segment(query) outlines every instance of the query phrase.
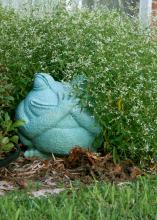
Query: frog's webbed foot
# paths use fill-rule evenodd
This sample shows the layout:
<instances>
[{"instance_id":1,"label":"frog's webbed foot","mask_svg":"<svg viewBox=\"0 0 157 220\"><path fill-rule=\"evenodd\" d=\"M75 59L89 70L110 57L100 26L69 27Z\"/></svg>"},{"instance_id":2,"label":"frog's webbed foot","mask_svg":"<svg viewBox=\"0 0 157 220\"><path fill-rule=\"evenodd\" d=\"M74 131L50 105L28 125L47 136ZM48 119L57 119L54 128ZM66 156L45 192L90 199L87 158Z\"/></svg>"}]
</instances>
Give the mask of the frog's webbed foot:
<instances>
[{"instance_id":1,"label":"frog's webbed foot","mask_svg":"<svg viewBox=\"0 0 157 220\"><path fill-rule=\"evenodd\" d=\"M44 159L48 159L52 156L48 154L45 154L41 152L34 148L35 149L31 148L33 149L30 149L26 151L25 151L24 155L26 158L33 157L38 157Z\"/></svg>"},{"instance_id":2,"label":"frog's webbed foot","mask_svg":"<svg viewBox=\"0 0 157 220\"><path fill-rule=\"evenodd\" d=\"M58 101L58 105L62 110L63 112L63 108L65 111L65 109L69 109L70 112L74 107L76 107L77 104L78 106L79 101L80 100L76 98L71 96L70 94L65 93L61 94L63 93L57 93Z\"/></svg>"}]
</instances>

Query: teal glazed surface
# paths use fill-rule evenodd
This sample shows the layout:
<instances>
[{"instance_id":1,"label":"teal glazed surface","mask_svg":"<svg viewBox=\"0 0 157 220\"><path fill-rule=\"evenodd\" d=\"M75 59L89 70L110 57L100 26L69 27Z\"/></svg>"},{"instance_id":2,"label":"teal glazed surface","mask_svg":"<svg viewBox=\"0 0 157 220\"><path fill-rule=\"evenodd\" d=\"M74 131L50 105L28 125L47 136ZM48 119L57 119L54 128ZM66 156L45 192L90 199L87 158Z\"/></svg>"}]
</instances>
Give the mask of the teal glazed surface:
<instances>
[{"instance_id":1,"label":"teal glazed surface","mask_svg":"<svg viewBox=\"0 0 157 220\"><path fill-rule=\"evenodd\" d=\"M84 109L82 110L79 105L79 99L75 98L72 94L72 84L78 83L78 81L83 79L81 77L76 78L70 83L64 83L56 81L49 74L43 73L37 73L35 75L33 87L26 97L18 106L16 110L16 119L24 120L25 124L19 128L19 135L22 143L28 147L28 149L25 153L25 157L37 156L43 158L47 158L52 154L63 155L67 155L73 147L78 146L88 149L92 150L92 144L95 139L100 133L101 130L99 126L96 122L93 116L92 116Z\"/></svg>"}]
</instances>

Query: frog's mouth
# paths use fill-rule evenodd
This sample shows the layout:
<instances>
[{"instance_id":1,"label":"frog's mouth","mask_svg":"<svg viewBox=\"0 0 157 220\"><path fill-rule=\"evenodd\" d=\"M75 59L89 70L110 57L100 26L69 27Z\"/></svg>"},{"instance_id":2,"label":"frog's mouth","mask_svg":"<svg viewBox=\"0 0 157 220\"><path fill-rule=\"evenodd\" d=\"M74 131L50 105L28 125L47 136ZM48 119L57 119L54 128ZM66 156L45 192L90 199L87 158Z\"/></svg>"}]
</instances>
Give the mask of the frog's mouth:
<instances>
[{"instance_id":1,"label":"frog's mouth","mask_svg":"<svg viewBox=\"0 0 157 220\"><path fill-rule=\"evenodd\" d=\"M56 104L46 104L42 102L40 102L40 103L34 100L31 100L30 102L31 106L39 108L46 108L47 109L52 108L57 106L57 102Z\"/></svg>"}]
</instances>

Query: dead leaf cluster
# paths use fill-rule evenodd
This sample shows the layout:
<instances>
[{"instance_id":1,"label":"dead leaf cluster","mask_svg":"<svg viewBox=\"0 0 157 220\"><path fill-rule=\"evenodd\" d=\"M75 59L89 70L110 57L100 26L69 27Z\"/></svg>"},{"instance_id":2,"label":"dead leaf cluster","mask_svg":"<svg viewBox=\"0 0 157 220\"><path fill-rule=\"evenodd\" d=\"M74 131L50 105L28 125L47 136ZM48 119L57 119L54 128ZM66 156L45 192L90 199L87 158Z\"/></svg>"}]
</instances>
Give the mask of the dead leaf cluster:
<instances>
[{"instance_id":1,"label":"dead leaf cluster","mask_svg":"<svg viewBox=\"0 0 157 220\"><path fill-rule=\"evenodd\" d=\"M53 188L57 184L63 183L66 187L70 186L72 181L77 180L83 183L91 183L95 180L102 181L121 182L133 180L138 176L142 174L142 171L133 164L132 161L127 160L120 164L115 164L110 153L104 156L101 156L96 153L91 152L78 147L75 147L70 153L68 157L58 158L53 158L50 160L41 160L34 158L28 160L21 155L17 161L11 164L6 168L1 168L0 171L1 179L12 183L13 186L17 186L22 189L27 187L27 182L31 180L34 181L38 180L45 186Z\"/></svg>"},{"instance_id":2,"label":"dead leaf cluster","mask_svg":"<svg viewBox=\"0 0 157 220\"><path fill-rule=\"evenodd\" d=\"M112 182L120 182L129 180L133 180L138 176L142 174L141 170L135 166L131 160L124 161L120 164L115 164L113 161L112 155L110 154L104 155L106 156L101 156L96 153L91 152L80 148L74 148L71 152L68 158L64 160L65 168L69 168L71 174L74 170L78 175L84 183L84 177L88 177L91 183L92 179L95 179L100 181L103 180L108 180ZM76 177L74 174L74 178Z\"/></svg>"}]
</instances>

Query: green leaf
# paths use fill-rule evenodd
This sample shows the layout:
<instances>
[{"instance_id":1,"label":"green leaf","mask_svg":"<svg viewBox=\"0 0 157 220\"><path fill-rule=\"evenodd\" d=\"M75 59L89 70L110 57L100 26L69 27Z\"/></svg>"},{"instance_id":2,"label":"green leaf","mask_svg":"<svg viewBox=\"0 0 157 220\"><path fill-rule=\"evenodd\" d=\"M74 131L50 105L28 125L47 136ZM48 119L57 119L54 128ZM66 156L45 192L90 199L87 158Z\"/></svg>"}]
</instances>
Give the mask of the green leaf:
<instances>
[{"instance_id":1,"label":"green leaf","mask_svg":"<svg viewBox=\"0 0 157 220\"><path fill-rule=\"evenodd\" d=\"M5 145L9 143L9 138L8 137L4 137L3 139L2 137L1 144L4 145Z\"/></svg>"},{"instance_id":2,"label":"green leaf","mask_svg":"<svg viewBox=\"0 0 157 220\"><path fill-rule=\"evenodd\" d=\"M12 142L16 144L18 143L19 137L16 135L15 135L11 137L10 140Z\"/></svg>"},{"instance_id":3,"label":"green leaf","mask_svg":"<svg viewBox=\"0 0 157 220\"><path fill-rule=\"evenodd\" d=\"M11 129L10 131L15 129L16 128L17 128L24 125L25 123L25 121L23 120L17 120L12 124Z\"/></svg>"},{"instance_id":4,"label":"green leaf","mask_svg":"<svg viewBox=\"0 0 157 220\"><path fill-rule=\"evenodd\" d=\"M119 159L117 152L117 151L116 147L113 147L113 160L116 165Z\"/></svg>"},{"instance_id":5,"label":"green leaf","mask_svg":"<svg viewBox=\"0 0 157 220\"><path fill-rule=\"evenodd\" d=\"M1 142L2 137L3 139L3 134L4 133L0 132L0 144Z\"/></svg>"},{"instance_id":6,"label":"green leaf","mask_svg":"<svg viewBox=\"0 0 157 220\"><path fill-rule=\"evenodd\" d=\"M5 145L3 149L4 151L8 151L12 149L14 146L14 144L10 142L9 143Z\"/></svg>"},{"instance_id":7,"label":"green leaf","mask_svg":"<svg viewBox=\"0 0 157 220\"><path fill-rule=\"evenodd\" d=\"M5 113L5 117L4 115L5 119L5 121L9 121L10 119L10 117L8 113Z\"/></svg>"},{"instance_id":8,"label":"green leaf","mask_svg":"<svg viewBox=\"0 0 157 220\"><path fill-rule=\"evenodd\" d=\"M10 120L8 120L9 121L6 121L5 127L6 129L4 130L8 131L6 132L11 131L12 123L14 123Z\"/></svg>"}]
</instances>

